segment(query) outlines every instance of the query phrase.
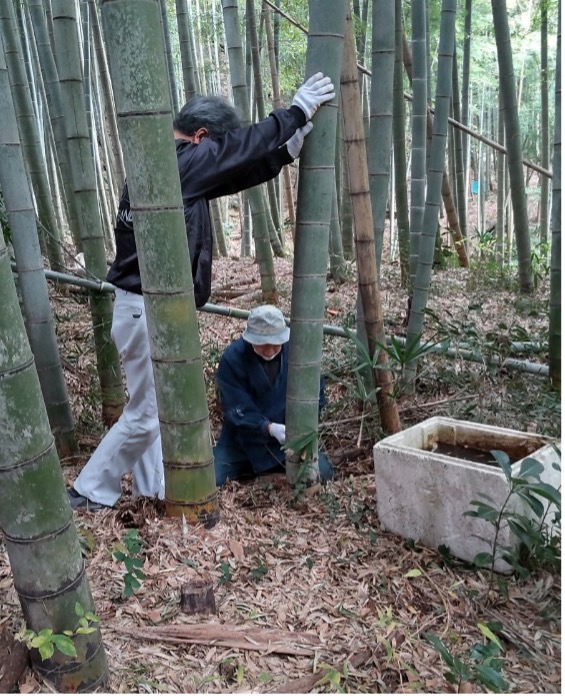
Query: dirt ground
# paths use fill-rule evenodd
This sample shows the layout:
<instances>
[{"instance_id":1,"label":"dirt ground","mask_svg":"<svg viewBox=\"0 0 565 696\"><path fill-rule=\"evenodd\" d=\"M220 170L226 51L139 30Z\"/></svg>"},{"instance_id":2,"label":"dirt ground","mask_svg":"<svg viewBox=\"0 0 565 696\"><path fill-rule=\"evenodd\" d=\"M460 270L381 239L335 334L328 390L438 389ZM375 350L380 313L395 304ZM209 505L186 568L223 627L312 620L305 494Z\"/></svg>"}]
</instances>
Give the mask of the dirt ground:
<instances>
[{"instance_id":1,"label":"dirt ground","mask_svg":"<svg viewBox=\"0 0 565 696\"><path fill-rule=\"evenodd\" d=\"M230 483L220 490L221 521L211 530L187 527L179 520L166 518L158 501L130 499L128 480L118 509L74 514L109 661L108 692L175 693L361 692L368 693L451 692L441 657L424 636L428 632L440 637L454 655L469 663L472 645L487 642L478 625L489 625L502 644L503 676L511 693L561 693L560 575L539 571L526 580L497 576L491 587L489 574L418 544L418 540L404 540L381 529L376 508L371 446L382 436L374 408L360 409L352 344L344 338L325 337L323 369L327 377L328 405L321 418L321 443L336 468L338 478L317 492L295 496L280 476L242 484ZM560 436L560 400L544 378L486 364L431 354L422 359L416 394L398 400L403 428L437 414L534 432L553 438ZM542 276L535 296L519 296L513 275L495 275L485 260L473 259L471 270L458 269L451 259L447 270L435 272L425 334L431 338L450 337L453 346L468 344L488 357L508 355L511 341L547 341L548 276ZM63 463L66 482L71 482L103 435L96 386L92 334L84 295L53 290L64 364L80 441L80 458ZM248 309L260 303L258 268L251 259L236 259L238 239L232 239L232 257L215 261L212 303ZM212 377L223 348L242 333L244 321L200 312L199 319L213 433L219 434L220 418ZM113 559L112 552L131 527L143 538L144 579L133 597L124 598L123 564ZM398 262L385 262L382 273L382 296L388 334L403 334L407 299L400 285ZM353 266L350 281L338 287L328 280L325 322L354 328L355 283ZM211 579L217 612L210 616L189 616L179 611L180 588L196 577ZM17 631L22 619L4 548L0 544L0 629ZM282 310L289 316L292 258L275 260ZM50 691L29 668L18 683L21 694ZM512 356L524 360L547 362L547 354L533 352ZM461 683L461 692L481 692L479 684Z\"/></svg>"}]
</instances>

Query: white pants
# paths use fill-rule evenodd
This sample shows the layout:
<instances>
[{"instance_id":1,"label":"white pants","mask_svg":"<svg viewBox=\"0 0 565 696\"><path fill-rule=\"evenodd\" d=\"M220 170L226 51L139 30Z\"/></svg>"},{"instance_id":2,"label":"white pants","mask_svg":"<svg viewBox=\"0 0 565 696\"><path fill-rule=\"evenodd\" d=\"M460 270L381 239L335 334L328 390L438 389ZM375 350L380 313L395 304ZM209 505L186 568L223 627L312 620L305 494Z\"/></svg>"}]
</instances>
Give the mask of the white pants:
<instances>
[{"instance_id":1,"label":"white pants","mask_svg":"<svg viewBox=\"0 0 565 696\"><path fill-rule=\"evenodd\" d=\"M77 492L95 502L110 506L114 506L121 494L121 479L124 474L133 471L132 492L134 496L164 496L164 477L162 453L154 380L150 355L149 340L143 297L137 294L117 289L113 315L111 336L120 354L126 378L129 400L119 419L107 433L74 483L74 487Z\"/></svg>"}]
</instances>

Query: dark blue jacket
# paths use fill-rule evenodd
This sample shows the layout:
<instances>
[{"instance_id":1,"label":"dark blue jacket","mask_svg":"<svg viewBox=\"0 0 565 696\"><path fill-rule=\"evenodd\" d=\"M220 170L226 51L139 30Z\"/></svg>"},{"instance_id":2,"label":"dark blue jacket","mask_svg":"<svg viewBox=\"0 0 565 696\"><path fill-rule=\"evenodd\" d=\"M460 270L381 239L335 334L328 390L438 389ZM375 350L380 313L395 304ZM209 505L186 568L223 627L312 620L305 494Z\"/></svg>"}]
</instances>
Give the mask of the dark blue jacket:
<instances>
[{"instance_id":1,"label":"dark blue jacket","mask_svg":"<svg viewBox=\"0 0 565 696\"><path fill-rule=\"evenodd\" d=\"M217 382L223 414L223 425L218 445L238 446L245 451L256 474L271 468L276 463L273 458L280 462L284 461L284 452L277 440L268 433L269 422L285 424L288 369L288 343L283 344L281 352L281 368L274 384L271 383L263 367L265 361L254 352L252 345L240 337L226 349L220 361L217 373ZM325 403L324 379L321 378L319 404L321 409Z\"/></svg>"}]
</instances>

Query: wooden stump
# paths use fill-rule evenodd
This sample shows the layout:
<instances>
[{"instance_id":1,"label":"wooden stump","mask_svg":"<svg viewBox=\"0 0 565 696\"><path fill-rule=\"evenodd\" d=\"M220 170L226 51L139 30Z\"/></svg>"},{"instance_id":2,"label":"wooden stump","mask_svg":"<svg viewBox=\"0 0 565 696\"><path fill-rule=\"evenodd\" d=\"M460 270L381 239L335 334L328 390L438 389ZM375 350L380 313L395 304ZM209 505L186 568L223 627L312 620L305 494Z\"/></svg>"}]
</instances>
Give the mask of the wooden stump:
<instances>
[{"instance_id":1,"label":"wooden stump","mask_svg":"<svg viewBox=\"0 0 565 696\"><path fill-rule=\"evenodd\" d=\"M212 579L208 576L204 576L195 578L181 587L180 600L180 607L183 612L189 614L216 614L216 608Z\"/></svg>"}]
</instances>

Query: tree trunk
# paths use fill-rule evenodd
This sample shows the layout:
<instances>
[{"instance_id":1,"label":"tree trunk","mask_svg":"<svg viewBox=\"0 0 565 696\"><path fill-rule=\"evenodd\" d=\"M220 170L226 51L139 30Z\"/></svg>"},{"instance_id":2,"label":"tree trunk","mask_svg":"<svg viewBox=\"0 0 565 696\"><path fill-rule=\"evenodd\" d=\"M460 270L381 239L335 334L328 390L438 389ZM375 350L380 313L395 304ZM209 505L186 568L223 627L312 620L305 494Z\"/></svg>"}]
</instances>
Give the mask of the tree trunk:
<instances>
[{"instance_id":1,"label":"tree trunk","mask_svg":"<svg viewBox=\"0 0 565 696\"><path fill-rule=\"evenodd\" d=\"M393 102L393 134L396 211L397 220L401 275L402 286L408 286L409 270L409 212L407 187L406 154L405 112L403 82L404 73L402 55L402 13L401 0L395 0L395 56ZM391 219L392 221L393 210L391 205Z\"/></svg>"},{"instance_id":2,"label":"tree trunk","mask_svg":"<svg viewBox=\"0 0 565 696\"><path fill-rule=\"evenodd\" d=\"M291 485L315 483L319 479L318 458L318 429L319 395L327 266L328 262L329 233L333 193L335 185L334 165L338 98L322 106L314 116L314 129L305 142L300 159L296 236L293 272L286 421L286 465L287 479ZM339 83L347 0L309 0L309 29L305 75L309 77L320 70L330 76L336 88Z\"/></svg>"},{"instance_id":3,"label":"tree trunk","mask_svg":"<svg viewBox=\"0 0 565 696\"><path fill-rule=\"evenodd\" d=\"M43 397L60 456L68 457L76 452L77 444L75 439L73 418L63 373L38 237L34 207L21 148L4 55L0 52L0 148L0 184L11 228L11 238L16 260L29 339L35 359Z\"/></svg>"},{"instance_id":4,"label":"tree trunk","mask_svg":"<svg viewBox=\"0 0 565 696\"><path fill-rule=\"evenodd\" d=\"M78 216L73 181L72 183L68 147L62 111L62 100L57 69L48 33L48 29L41 0L29 0L28 5L45 86L49 117L53 128L56 155L61 174L67 219L76 251L81 252L82 244L78 224Z\"/></svg>"},{"instance_id":5,"label":"tree trunk","mask_svg":"<svg viewBox=\"0 0 565 696\"><path fill-rule=\"evenodd\" d=\"M428 169L426 202L419 248L419 256L407 330L407 343L416 344L420 339L423 329L425 312L430 288L442 184L445 174L445 156L449 108L452 80L452 62L455 33L456 0L443 0L442 4L438 56L438 62L434 119ZM416 374L416 361L412 361L405 366L404 384L413 391Z\"/></svg>"},{"instance_id":6,"label":"tree trunk","mask_svg":"<svg viewBox=\"0 0 565 696\"><path fill-rule=\"evenodd\" d=\"M374 371L375 382L378 388L377 395L381 425L385 432L394 433L401 430L401 426L396 402L394 398L392 373L387 368L387 353L383 348L386 344L386 340L373 233L373 226L367 160L364 144L363 127L356 61L354 32L350 14L348 13L341 86L344 109L344 128L352 197L358 272L358 281L362 304L369 356L378 356Z\"/></svg>"},{"instance_id":7,"label":"tree trunk","mask_svg":"<svg viewBox=\"0 0 565 696\"><path fill-rule=\"evenodd\" d=\"M541 138L541 165L545 168L549 168L549 107L548 84L548 31L547 0L543 0L540 4L541 22L540 30L541 36L541 92L540 96ZM548 239L549 182L546 176L541 176L539 235L540 245L543 245L541 251L545 258Z\"/></svg>"},{"instance_id":8,"label":"tree trunk","mask_svg":"<svg viewBox=\"0 0 565 696\"><path fill-rule=\"evenodd\" d=\"M453 179L453 186L456 191L456 195L458 216L458 220L462 237L465 244L467 241L467 197L466 193L462 133L459 128L453 126L452 131L454 142L454 161L455 175ZM461 122L461 110L459 94L459 80L457 62L457 53L454 48L453 73L453 89L452 87L453 116L456 121Z\"/></svg>"},{"instance_id":9,"label":"tree trunk","mask_svg":"<svg viewBox=\"0 0 565 696\"><path fill-rule=\"evenodd\" d=\"M461 94L461 123L465 126L469 126L469 103L470 69L471 39L472 17L472 0L465 0L465 6L464 30L463 45L462 85ZM464 131L462 134L462 144L464 160L464 167L466 182L467 180L467 172L469 165L468 156L469 136ZM466 197L469 189L466 185Z\"/></svg>"},{"instance_id":10,"label":"tree trunk","mask_svg":"<svg viewBox=\"0 0 565 696\"><path fill-rule=\"evenodd\" d=\"M504 264L504 242L506 189L505 184L506 178L505 157L503 153L497 151L497 212L495 257L498 264L502 268ZM503 112L501 106L501 96L499 89L498 96L499 107L497 116L498 130L498 134L497 138L499 143L504 144L504 125Z\"/></svg>"},{"instance_id":11,"label":"tree trunk","mask_svg":"<svg viewBox=\"0 0 565 696\"><path fill-rule=\"evenodd\" d=\"M469 266L464 243L460 243L462 239L457 213L452 197L451 188L445 167L444 172L442 186L442 192L443 202L448 213L448 221L450 230L454 240L459 259L460 266L465 267ZM408 42L404 39L404 59L405 67L410 83L412 83L412 59ZM432 135L432 119L428 110L427 117L427 131L428 141L431 141Z\"/></svg>"},{"instance_id":12,"label":"tree trunk","mask_svg":"<svg viewBox=\"0 0 565 696\"><path fill-rule=\"evenodd\" d=\"M372 45L370 117L370 131L368 155L368 167L373 219L377 267L380 267L384 240L384 233L390 174L392 143L393 91L395 52L395 0L383 0L379 2L373 2L372 29Z\"/></svg>"},{"instance_id":13,"label":"tree trunk","mask_svg":"<svg viewBox=\"0 0 565 696\"><path fill-rule=\"evenodd\" d=\"M557 389L561 390L561 226L561 61L561 2L559 2L557 48L555 78L555 114L553 164L552 221L552 236L549 309L549 372L552 385Z\"/></svg>"},{"instance_id":14,"label":"tree trunk","mask_svg":"<svg viewBox=\"0 0 565 696\"><path fill-rule=\"evenodd\" d=\"M241 119L242 125L249 125L251 120L246 81L239 18L237 7L237 0L222 0L227 45L234 102ZM264 302L276 303L278 298L272 253L266 214L265 201L261 187L255 187L248 190L248 199L250 203L255 244L255 250L260 272L262 296Z\"/></svg>"},{"instance_id":15,"label":"tree trunk","mask_svg":"<svg viewBox=\"0 0 565 696\"><path fill-rule=\"evenodd\" d=\"M76 12L74 0L52 0L56 51L63 103L63 111L69 147L72 177L74 182L82 243L87 270L97 278L105 279L107 268L103 235L98 206L94 165L83 96L80 54L77 30ZM97 367L101 390L103 419L105 424L110 425L119 417L124 403L124 394L119 357L110 335L112 320L112 303L109 296L93 291L89 294L97 361Z\"/></svg>"},{"instance_id":16,"label":"tree trunk","mask_svg":"<svg viewBox=\"0 0 565 696\"><path fill-rule=\"evenodd\" d=\"M526 195L522 163L522 152L521 137L517 104L512 54L506 4L506 0L491 0L499 68L499 81L504 111L508 168L510 180L510 187L514 220L514 230L518 260L520 289L524 293L530 293L534 290L531 262L531 249Z\"/></svg>"},{"instance_id":17,"label":"tree trunk","mask_svg":"<svg viewBox=\"0 0 565 696\"><path fill-rule=\"evenodd\" d=\"M252 62L253 76L258 119L262 120L267 116L263 92L263 88L261 72L259 39L257 31L254 4L253 0L246 0L246 14L249 33ZM281 225L278 202L276 197L275 182L272 178L266 183L266 187L268 198L270 215L276 232L280 235ZM273 249L278 256L284 256L284 252L280 243L277 248L273 247Z\"/></svg>"},{"instance_id":18,"label":"tree trunk","mask_svg":"<svg viewBox=\"0 0 565 696\"><path fill-rule=\"evenodd\" d=\"M274 47L274 40L271 23L270 9L265 3L263 6L263 12L268 50L269 62L273 95L273 108L281 108L282 104L280 97L280 90L279 79ZM292 186L289 167L285 166L282 171L284 188L289 219L292 229L292 236L294 240L296 219Z\"/></svg>"},{"instance_id":19,"label":"tree trunk","mask_svg":"<svg viewBox=\"0 0 565 696\"><path fill-rule=\"evenodd\" d=\"M412 111L411 193L410 216L410 290L413 290L418 258L419 242L421 233L425 202L426 172L427 116L426 42L425 31L425 0L412 0L411 8L412 30L412 52L414 61L412 83L413 96Z\"/></svg>"},{"instance_id":20,"label":"tree trunk","mask_svg":"<svg viewBox=\"0 0 565 696\"><path fill-rule=\"evenodd\" d=\"M30 89L23 62L22 47L13 4L9 2L0 3L0 30L3 42L9 77L24 156L33 187L37 206L38 217L45 231L42 236L53 270L61 270L64 266L60 243L60 233L57 226L53 203L50 194L46 167L41 150L37 117L33 108Z\"/></svg>"},{"instance_id":21,"label":"tree trunk","mask_svg":"<svg viewBox=\"0 0 565 696\"><path fill-rule=\"evenodd\" d=\"M181 59L183 78L184 94L185 102L197 93L197 85L192 57L191 42L191 31L188 11L187 0L176 0L176 10L179 41L179 50Z\"/></svg>"},{"instance_id":22,"label":"tree trunk","mask_svg":"<svg viewBox=\"0 0 565 696\"><path fill-rule=\"evenodd\" d=\"M161 15L161 23L164 39L164 46L168 77L168 83L170 91L171 100L173 111L176 114L179 110L178 91L175 68L175 63L172 50L169 26L167 12L167 4L166 0L159 0Z\"/></svg>"},{"instance_id":23,"label":"tree trunk","mask_svg":"<svg viewBox=\"0 0 565 696\"><path fill-rule=\"evenodd\" d=\"M0 404L0 452L0 528L9 559L14 583L27 627L37 633L47 628L58 634L76 629L79 620L73 609L78 601L85 612L93 612L94 608L82 557L80 545L67 495L60 465L43 402L40 385L19 307L4 239L0 233L0 296L3 302L0 317ZM77 656L72 660L57 649L49 659L43 661L37 649L31 651L32 663L37 672L52 683L56 691L63 693L81 691L90 693L100 687L103 692L108 678L106 658L100 632L95 624L93 633L72 637ZM5 70L4 58L0 51L0 72Z\"/></svg>"},{"instance_id":24,"label":"tree trunk","mask_svg":"<svg viewBox=\"0 0 565 696\"><path fill-rule=\"evenodd\" d=\"M219 518L209 420L193 285L175 148L172 132L171 106L166 80L167 70L162 41L146 42L144 51L139 51L138 36L148 34L158 22L158 8L155 2L140 2L132 0L106 0L102 5L105 28L122 27L120 32L107 31L110 70L113 80L131 204L148 325L160 422L165 473L165 496L167 515L185 517L189 523L213 526Z\"/></svg>"},{"instance_id":25,"label":"tree trunk","mask_svg":"<svg viewBox=\"0 0 565 696\"><path fill-rule=\"evenodd\" d=\"M122 152L118 132L117 121L111 85L109 76L105 49L95 0L89 0L91 21L95 48L101 81L105 116L107 121L115 167L117 178L116 184L117 190L112 191L113 199L115 200L123 188L125 181L125 172Z\"/></svg>"}]
</instances>

